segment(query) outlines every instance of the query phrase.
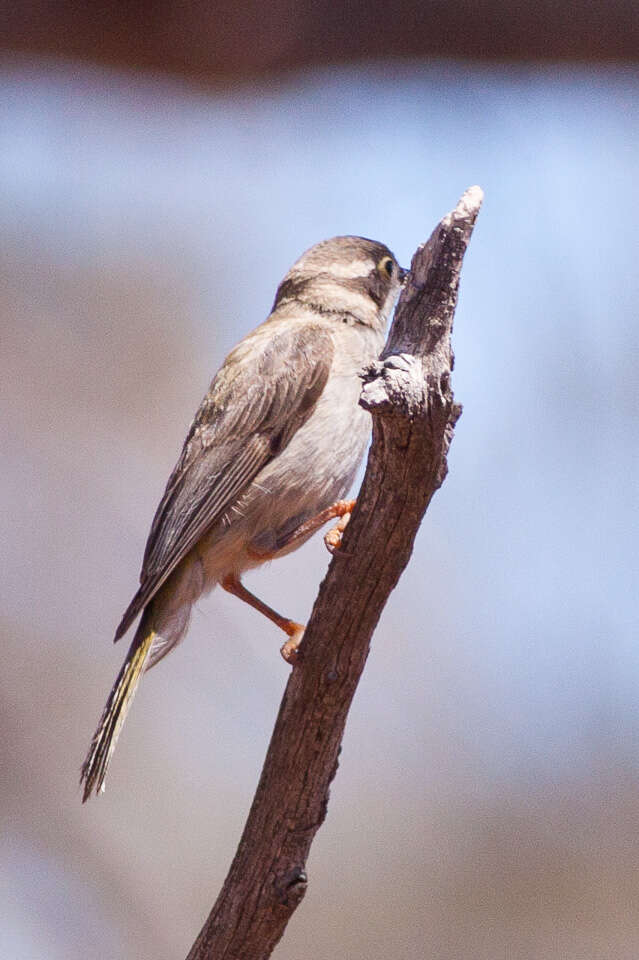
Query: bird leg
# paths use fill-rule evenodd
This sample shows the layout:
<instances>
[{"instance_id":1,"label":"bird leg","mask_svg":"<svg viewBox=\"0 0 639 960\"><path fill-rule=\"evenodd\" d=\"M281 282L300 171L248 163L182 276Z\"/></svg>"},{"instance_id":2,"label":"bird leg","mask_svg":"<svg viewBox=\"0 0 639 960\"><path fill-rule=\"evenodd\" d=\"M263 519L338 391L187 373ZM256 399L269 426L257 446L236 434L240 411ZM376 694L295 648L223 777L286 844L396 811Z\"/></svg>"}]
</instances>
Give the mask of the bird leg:
<instances>
[{"instance_id":1,"label":"bird leg","mask_svg":"<svg viewBox=\"0 0 639 960\"><path fill-rule=\"evenodd\" d=\"M343 532L349 520L356 501L339 500L314 517L307 520L277 542L277 551L261 551L247 545L247 553L255 559L266 561L275 557L278 552L300 540L304 540L331 519L338 518L338 523L325 534L324 542L331 553L340 547ZM235 574L229 574L221 582L222 587L260 612L288 634L289 640L282 646L280 651L284 659L291 664L295 661L299 645L302 639L305 626L282 616L249 591Z\"/></svg>"},{"instance_id":2,"label":"bird leg","mask_svg":"<svg viewBox=\"0 0 639 960\"><path fill-rule=\"evenodd\" d=\"M332 553L340 546L343 531L347 525L356 502L355 500L339 500L314 517L308 520L295 530L287 540L287 545L291 542L307 536L318 529L331 519L339 518L338 523L325 534L324 541L327 548Z\"/></svg>"},{"instance_id":3,"label":"bird leg","mask_svg":"<svg viewBox=\"0 0 639 960\"><path fill-rule=\"evenodd\" d=\"M268 618L287 634L290 638L283 645L280 651L284 659L289 663L294 663L298 648L304 633L304 626L281 615L267 605L247 589L235 574L229 574L221 582L221 586L227 591L248 604Z\"/></svg>"},{"instance_id":4,"label":"bird leg","mask_svg":"<svg viewBox=\"0 0 639 960\"><path fill-rule=\"evenodd\" d=\"M347 525L356 502L355 500L339 500L315 516L307 520L284 537L278 540L276 552L261 552L252 547L246 547L250 556L263 561L271 559L280 551L300 540L304 540L315 532L327 522L332 519L339 518L338 523L325 534L324 541L328 550L332 553L340 546L343 531Z\"/></svg>"}]
</instances>

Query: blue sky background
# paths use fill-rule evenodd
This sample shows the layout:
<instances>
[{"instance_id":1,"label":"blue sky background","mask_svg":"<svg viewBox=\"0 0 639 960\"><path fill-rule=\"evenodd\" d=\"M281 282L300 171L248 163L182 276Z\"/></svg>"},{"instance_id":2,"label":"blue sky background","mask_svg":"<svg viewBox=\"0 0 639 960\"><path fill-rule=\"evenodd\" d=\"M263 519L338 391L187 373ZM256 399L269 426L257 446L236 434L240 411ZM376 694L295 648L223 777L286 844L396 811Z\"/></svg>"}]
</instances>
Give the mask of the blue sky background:
<instances>
[{"instance_id":1,"label":"blue sky background","mask_svg":"<svg viewBox=\"0 0 639 960\"><path fill-rule=\"evenodd\" d=\"M639 442L638 203L639 77L637 70L390 63L303 74L222 95L153 76L119 74L82 66L14 59L0 68L0 272L2 450L0 541L3 545L0 628L6 653L0 695L3 724L2 831L0 952L18 959L185 955L223 880L251 799L286 677L277 631L232 598L217 593L201 602L186 643L146 679L121 741L104 797L82 809L76 784L85 747L124 652L109 641L135 586L148 526L193 412L227 351L267 314L278 280L305 247L332 234L357 233L387 242L403 263L470 184L480 183L486 196L464 267L454 335L456 397L464 406L449 458L450 474L427 514L411 563L385 611L351 716L328 816L310 856L310 889L275 957L362 960L442 958L635 958L638 940L639 668L637 577ZM320 538L247 580L264 599L298 620L307 617L327 560Z\"/></svg>"}]
</instances>

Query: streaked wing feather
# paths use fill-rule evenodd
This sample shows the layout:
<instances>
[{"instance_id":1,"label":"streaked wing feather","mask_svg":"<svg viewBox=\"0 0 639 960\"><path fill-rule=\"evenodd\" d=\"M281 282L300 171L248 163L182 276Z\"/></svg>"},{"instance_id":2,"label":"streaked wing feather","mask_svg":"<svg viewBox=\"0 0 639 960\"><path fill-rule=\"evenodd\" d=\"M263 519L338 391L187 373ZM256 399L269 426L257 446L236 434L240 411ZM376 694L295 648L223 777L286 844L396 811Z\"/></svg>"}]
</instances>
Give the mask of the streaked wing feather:
<instances>
[{"instance_id":1,"label":"streaked wing feather","mask_svg":"<svg viewBox=\"0 0 639 960\"><path fill-rule=\"evenodd\" d=\"M192 424L180 458L169 480L165 493L154 518L144 556L139 589L125 613L115 635L116 640L122 636L174 569L204 534L238 498L244 489L266 464L286 446L296 431L310 416L325 386L333 357L333 341L327 330L320 326L301 325L276 331L272 337L259 339L249 357L241 353L242 345L231 354L215 378Z\"/></svg>"},{"instance_id":2,"label":"streaked wing feather","mask_svg":"<svg viewBox=\"0 0 639 960\"><path fill-rule=\"evenodd\" d=\"M223 471L203 476L196 475L202 472L192 469L180 490L181 496L175 506L184 510L183 521L173 509L167 516L163 530L164 536L157 539L146 561L146 570L153 571L172 567L176 558L187 553L195 544L204 531L237 495L261 467L268 453L269 439L265 435L257 434L248 439L238 456L229 462ZM212 451L203 451L200 460L201 466L206 466L207 454ZM175 525L171 526L169 521L174 521Z\"/></svg>"}]
</instances>

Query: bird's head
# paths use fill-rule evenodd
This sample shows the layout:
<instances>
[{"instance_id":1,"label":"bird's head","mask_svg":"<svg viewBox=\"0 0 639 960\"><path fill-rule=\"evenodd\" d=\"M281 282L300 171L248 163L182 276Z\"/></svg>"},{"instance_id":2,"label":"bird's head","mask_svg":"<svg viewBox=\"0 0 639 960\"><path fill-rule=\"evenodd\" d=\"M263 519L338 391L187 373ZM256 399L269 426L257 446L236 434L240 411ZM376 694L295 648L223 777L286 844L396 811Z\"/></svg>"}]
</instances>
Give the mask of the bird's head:
<instances>
[{"instance_id":1,"label":"bird's head","mask_svg":"<svg viewBox=\"0 0 639 960\"><path fill-rule=\"evenodd\" d=\"M349 317L360 323L378 330L384 330L408 271L400 267L391 251L382 243L356 236L339 236L319 243L310 248L295 262L278 287L273 310L290 301L298 301L326 315L334 315L337 320Z\"/></svg>"}]
</instances>

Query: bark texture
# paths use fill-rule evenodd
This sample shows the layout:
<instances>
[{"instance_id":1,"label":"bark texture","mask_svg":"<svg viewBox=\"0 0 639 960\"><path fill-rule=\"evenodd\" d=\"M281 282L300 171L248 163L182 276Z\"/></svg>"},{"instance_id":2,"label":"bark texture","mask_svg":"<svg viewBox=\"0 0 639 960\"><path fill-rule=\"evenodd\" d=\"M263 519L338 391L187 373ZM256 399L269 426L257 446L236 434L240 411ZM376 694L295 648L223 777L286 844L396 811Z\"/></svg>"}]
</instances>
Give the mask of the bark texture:
<instances>
[{"instance_id":1,"label":"bark texture","mask_svg":"<svg viewBox=\"0 0 639 960\"><path fill-rule=\"evenodd\" d=\"M371 637L387 599L409 559L418 527L431 499L446 477L447 453L461 408L455 404L450 382L453 360L450 340L462 262L482 200L481 188L471 187L415 254L382 357L366 374L360 403L373 414L373 439L362 489L339 551L335 554L314 606L299 655L286 688L253 804L231 869L211 913L188 956L188 960L264 960L269 957L306 890L305 864L313 837L326 816L330 784L335 774L347 715L369 651Z\"/></svg>"}]
</instances>

